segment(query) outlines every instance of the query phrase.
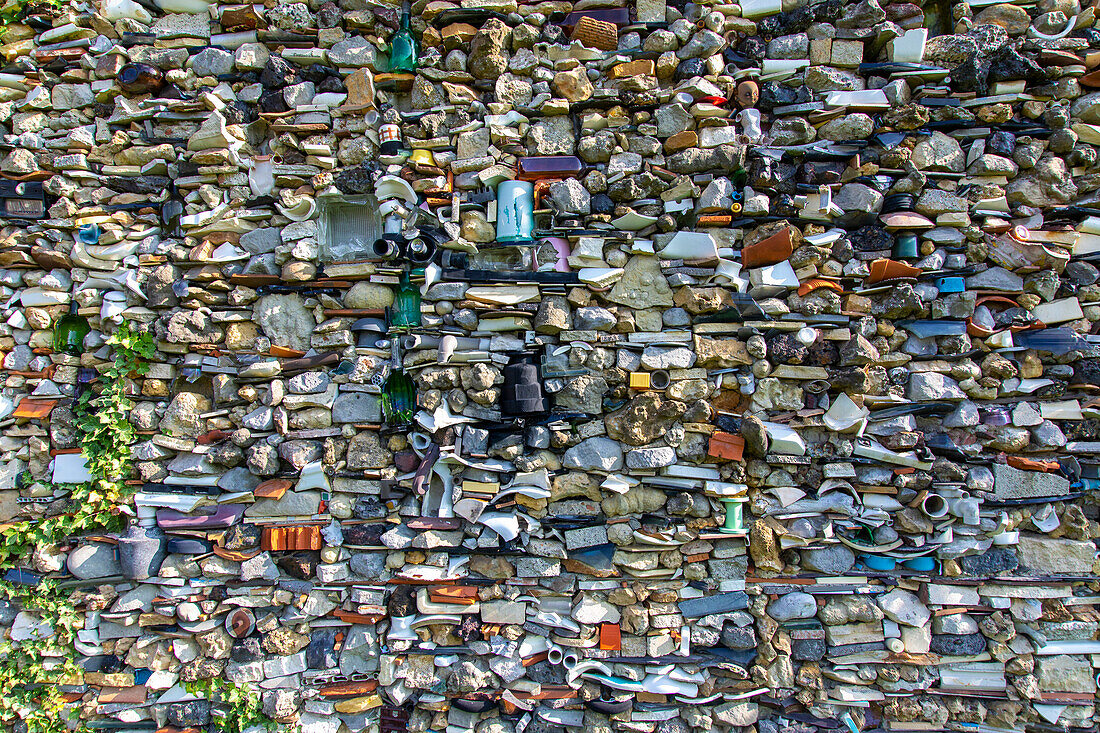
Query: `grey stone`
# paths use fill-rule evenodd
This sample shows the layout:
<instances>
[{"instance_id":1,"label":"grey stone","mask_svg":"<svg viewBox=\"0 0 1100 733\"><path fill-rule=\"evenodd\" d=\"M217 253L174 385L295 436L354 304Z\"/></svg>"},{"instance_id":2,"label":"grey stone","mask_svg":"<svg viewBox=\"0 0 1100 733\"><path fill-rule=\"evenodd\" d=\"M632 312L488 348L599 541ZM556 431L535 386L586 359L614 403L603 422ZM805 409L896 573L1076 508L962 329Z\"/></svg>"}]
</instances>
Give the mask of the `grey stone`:
<instances>
[{"instance_id":1,"label":"grey stone","mask_svg":"<svg viewBox=\"0 0 1100 733\"><path fill-rule=\"evenodd\" d=\"M216 76L231 74L234 68L234 56L231 52L211 47L207 47L191 58L192 71L199 77Z\"/></svg>"},{"instance_id":2,"label":"grey stone","mask_svg":"<svg viewBox=\"0 0 1100 733\"><path fill-rule=\"evenodd\" d=\"M381 399L379 395L360 392L340 392L332 408L332 422L337 423L378 423L382 421L381 406Z\"/></svg>"},{"instance_id":3,"label":"grey stone","mask_svg":"<svg viewBox=\"0 0 1100 733\"><path fill-rule=\"evenodd\" d=\"M785 593L767 606L767 614L777 621L782 622L798 619L813 618L817 613L817 604L815 599L811 594L800 592Z\"/></svg>"},{"instance_id":4,"label":"grey stone","mask_svg":"<svg viewBox=\"0 0 1100 733\"><path fill-rule=\"evenodd\" d=\"M121 575L121 567L117 559L115 546L103 543L87 543L70 552L66 561L66 566L69 572L79 579L91 579L104 578Z\"/></svg>"},{"instance_id":5,"label":"grey stone","mask_svg":"<svg viewBox=\"0 0 1100 733\"><path fill-rule=\"evenodd\" d=\"M623 467L623 452L619 442L603 437L594 437L583 441L577 445L570 448L564 453L563 462L564 467L584 470L597 470L609 472L616 471Z\"/></svg>"},{"instance_id":6,"label":"grey stone","mask_svg":"<svg viewBox=\"0 0 1100 733\"><path fill-rule=\"evenodd\" d=\"M808 550L802 554L802 564L805 569L828 575L840 575L845 573L853 567L855 560L855 554L847 547L840 544L834 544L825 547Z\"/></svg>"}]
</instances>

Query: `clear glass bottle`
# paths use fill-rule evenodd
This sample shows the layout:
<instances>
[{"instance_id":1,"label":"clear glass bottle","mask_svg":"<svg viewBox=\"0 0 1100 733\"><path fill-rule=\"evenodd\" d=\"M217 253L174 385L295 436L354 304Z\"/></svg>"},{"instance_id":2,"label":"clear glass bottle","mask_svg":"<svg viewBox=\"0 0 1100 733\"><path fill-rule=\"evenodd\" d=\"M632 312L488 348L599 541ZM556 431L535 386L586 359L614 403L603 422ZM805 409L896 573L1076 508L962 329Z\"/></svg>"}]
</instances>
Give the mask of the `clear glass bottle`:
<instances>
[{"instance_id":1,"label":"clear glass bottle","mask_svg":"<svg viewBox=\"0 0 1100 733\"><path fill-rule=\"evenodd\" d=\"M409 28L410 14L407 5L402 12L400 27L391 38L389 51L390 71L394 73L415 73L418 63L418 45Z\"/></svg>"},{"instance_id":2,"label":"clear glass bottle","mask_svg":"<svg viewBox=\"0 0 1100 733\"><path fill-rule=\"evenodd\" d=\"M90 330L90 326L87 318L78 314L78 305L75 301L71 301L68 313L60 318L55 325L54 330L53 348L55 352L78 356L83 353L83 340Z\"/></svg>"}]
</instances>

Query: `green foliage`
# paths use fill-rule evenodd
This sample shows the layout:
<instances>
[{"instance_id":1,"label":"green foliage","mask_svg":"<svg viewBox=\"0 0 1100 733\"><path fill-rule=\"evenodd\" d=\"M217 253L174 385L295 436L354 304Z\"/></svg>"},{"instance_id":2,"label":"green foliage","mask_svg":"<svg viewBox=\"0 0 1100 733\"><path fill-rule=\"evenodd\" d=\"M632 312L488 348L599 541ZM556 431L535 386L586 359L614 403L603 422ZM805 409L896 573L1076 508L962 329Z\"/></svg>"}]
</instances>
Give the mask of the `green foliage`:
<instances>
[{"instance_id":1,"label":"green foliage","mask_svg":"<svg viewBox=\"0 0 1100 733\"><path fill-rule=\"evenodd\" d=\"M119 483L129 471L132 444L137 436L128 418L133 405L126 393L127 379L132 376L140 376L148 371L147 360L155 354L155 347L152 337L146 333L134 332L125 321L106 342L114 347L114 361L101 376L102 392L97 396L89 390L82 395L76 406L81 445L90 472L102 481Z\"/></svg>"},{"instance_id":2,"label":"green foliage","mask_svg":"<svg viewBox=\"0 0 1100 733\"><path fill-rule=\"evenodd\" d=\"M83 616L53 581L45 580L32 589L0 581L0 596L15 603L52 626L52 633L44 633L20 642L0 640L0 724L9 725L17 719L23 719L29 733L63 733L67 732L66 719L75 716L76 708L68 707L59 686L67 680L78 681L80 672L72 645L77 631L83 621Z\"/></svg>"},{"instance_id":3,"label":"green foliage","mask_svg":"<svg viewBox=\"0 0 1100 733\"><path fill-rule=\"evenodd\" d=\"M204 697L213 703L213 728L224 733L239 733L248 727L259 726L268 729L275 728L275 723L263 713L259 695L247 685L240 685L222 678L212 678L184 684L189 693Z\"/></svg>"},{"instance_id":4,"label":"green foliage","mask_svg":"<svg viewBox=\"0 0 1100 733\"><path fill-rule=\"evenodd\" d=\"M23 556L36 547L57 543L70 535L93 531L113 531L123 524L121 512L129 493L123 479L130 473L132 444L137 436L128 416L133 405L126 393L127 378L148 372L147 360L155 354L155 345L151 335L134 331L125 321L106 342L113 347L113 361L101 376L102 390L98 395L89 390L83 394L74 407L81 446L89 471L95 478L88 483L63 485L70 490L69 501L71 511L37 521L30 520L17 523L5 530L0 549L0 568Z\"/></svg>"},{"instance_id":5,"label":"green foliage","mask_svg":"<svg viewBox=\"0 0 1100 733\"><path fill-rule=\"evenodd\" d=\"M133 405L126 392L127 379L148 372L147 360L155 355L155 345L151 335L135 331L125 322L107 341L113 348L113 361L99 378L100 392L85 392L74 406L81 449L94 480L83 484L68 485L70 512L36 521L19 522L5 530L0 547L0 569L39 546L57 543L74 534L119 529L128 494L124 481L131 471L131 446L137 435L128 417ZM53 580L46 579L32 589L0 582L0 597L6 597L52 625L52 633L20 642L0 641L0 726L9 726L18 719L26 724L28 733L67 733L66 720L78 714L75 706L67 706L59 686L67 680L80 681L80 669L76 664L73 643L84 617ZM237 733L250 726L274 727L274 723L263 714L259 695L249 688L219 678L186 684L189 691L207 697L214 705L214 727L220 731Z\"/></svg>"},{"instance_id":6,"label":"green foliage","mask_svg":"<svg viewBox=\"0 0 1100 733\"><path fill-rule=\"evenodd\" d=\"M127 378L148 372L147 360L156 353L152 336L132 330L126 322L106 341L113 347L113 361L100 377L101 393L85 392L74 406L81 449L93 479L86 483L67 485L70 511L37 521L18 522L5 530L0 548L0 569L40 546L55 544L72 535L119 528L128 494L123 480L130 473L131 445L137 436L128 418L132 405L126 393ZM7 726L19 718L26 724L28 733L67 733L66 719L77 713L74 706L67 707L59 686L66 680L80 681L73 643L84 617L52 579L45 579L32 589L0 582L0 594L52 625L52 631L20 642L0 641L0 724Z\"/></svg>"}]
</instances>

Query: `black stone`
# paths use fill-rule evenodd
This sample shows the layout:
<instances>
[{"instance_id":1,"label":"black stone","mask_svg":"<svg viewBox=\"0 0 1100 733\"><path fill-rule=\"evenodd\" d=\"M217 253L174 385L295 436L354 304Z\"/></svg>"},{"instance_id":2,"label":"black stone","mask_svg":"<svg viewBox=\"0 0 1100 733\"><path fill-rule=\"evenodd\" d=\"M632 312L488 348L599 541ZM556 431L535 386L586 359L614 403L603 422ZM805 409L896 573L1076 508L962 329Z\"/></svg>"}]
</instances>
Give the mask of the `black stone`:
<instances>
[{"instance_id":1,"label":"black stone","mask_svg":"<svg viewBox=\"0 0 1100 733\"><path fill-rule=\"evenodd\" d=\"M258 546L261 540L262 531L260 527L254 524L248 523L244 523L231 526L225 533L223 537L223 547L228 550L238 551L252 548Z\"/></svg>"},{"instance_id":2,"label":"black stone","mask_svg":"<svg viewBox=\"0 0 1100 733\"><path fill-rule=\"evenodd\" d=\"M1031 84L1042 84L1048 80L1048 73L1032 59L1024 57L1012 47L1004 47L991 57L988 78L990 82L1007 81L1025 79ZM982 28L993 28L998 26L978 26Z\"/></svg>"},{"instance_id":3,"label":"black stone","mask_svg":"<svg viewBox=\"0 0 1100 733\"><path fill-rule=\"evenodd\" d=\"M342 192L346 194L360 194L372 192L374 188L373 181L370 171L366 166L360 166L360 167L348 169L343 171L334 178L334 185Z\"/></svg>"},{"instance_id":4,"label":"black stone","mask_svg":"<svg viewBox=\"0 0 1100 733\"><path fill-rule=\"evenodd\" d=\"M259 99L260 111L267 113L278 113L288 111L289 108L286 103L282 93L279 89L272 91L266 91L262 93Z\"/></svg>"},{"instance_id":5,"label":"black stone","mask_svg":"<svg viewBox=\"0 0 1100 733\"><path fill-rule=\"evenodd\" d=\"M319 84L327 77L334 73L334 69L318 64L313 64L301 71L300 73L302 80L311 82L315 84Z\"/></svg>"},{"instance_id":6,"label":"black stone","mask_svg":"<svg viewBox=\"0 0 1100 733\"><path fill-rule=\"evenodd\" d=\"M849 233L848 238L853 248L857 251L865 252L891 249L894 243L895 237L883 228L878 226L868 225Z\"/></svg>"},{"instance_id":7,"label":"black stone","mask_svg":"<svg viewBox=\"0 0 1100 733\"><path fill-rule=\"evenodd\" d=\"M813 185L839 183L846 167L844 163L820 161L809 161L800 166L798 172L798 182L805 184L815 184Z\"/></svg>"},{"instance_id":8,"label":"black stone","mask_svg":"<svg viewBox=\"0 0 1100 733\"><path fill-rule=\"evenodd\" d=\"M933 636L931 641L930 650L934 653L947 656L962 656L979 654L987 649L986 638L980 632L975 634L957 635L942 634Z\"/></svg>"},{"instance_id":9,"label":"black stone","mask_svg":"<svg viewBox=\"0 0 1100 733\"><path fill-rule=\"evenodd\" d=\"M840 0L826 0L813 6L814 18L816 22L822 22L833 23L842 16L843 6Z\"/></svg>"},{"instance_id":10,"label":"black stone","mask_svg":"<svg viewBox=\"0 0 1100 733\"><path fill-rule=\"evenodd\" d=\"M959 559L959 563L965 574L973 576L987 576L1002 572L1012 571L1016 570L1019 564L1018 559L1014 551L1006 548L992 548L981 554L964 556Z\"/></svg>"},{"instance_id":11,"label":"black stone","mask_svg":"<svg viewBox=\"0 0 1100 733\"><path fill-rule=\"evenodd\" d=\"M952 89L964 92L974 92L980 95L988 94L990 62L977 54L972 54L968 59L952 69L949 79Z\"/></svg>"},{"instance_id":12,"label":"black stone","mask_svg":"<svg viewBox=\"0 0 1100 733\"><path fill-rule=\"evenodd\" d=\"M794 88L773 82L765 82L760 85L760 98L757 106L762 112L771 113L775 107L801 103L810 101L811 95L809 89L804 86Z\"/></svg>"},{"instance_id":13,"label":"black stone","mask_svg":"<svg viewBox=\"0 0 1100 733\"><path fill-rule=\"evenodd\" d=\"M196 700L171 704L167 706L167 720L169 724L180 728L204 726L211 721L211 704L209 700Z\"/></svg>"},{"instance_id":14,"label":"black stone","mask_svg":"<svg viewBox=\"0 0 1100 733\"><path fill-rule=\"evenodd\" d=\"M347 90L344 83L338 76L328 75L316 85L316 91L320 93L343 93Z\"/></svg>"},{"instance_id":15,"label":"black stone","mask_svg":"<svg viewBox=\"0 0 1100 733\"><path fill-rule=\"evenodd\" d=\"M1074 381L1083 384L1100 385L1100 360L1096 359L1085 359L1074 364Z\"/></svg>"},{"instance_id":16,"label":"black stone","mask_svg":"<svg viewBox=\"0 0 1100 733\"><path fill-rule=\"evenodd\" d=\"M591 202L591 211L595 214L611 214L614 210L615 204L611 197L603 193L592 195Z\"/></svg>"},{"instance_id":17,"label":"black stone","mask_svg":"<svg viewBox=\"0 0 1100 733\"><path fill-rule=\"evenodd\" d=\"M109 177L100 182L105 186L116 192L146 194L161 193L171 188L172 182L168 177L160 176L142 176L138 177Z\"/></svg>"},{"instance_id":18,"label":"black stone","mask_svg":"<svg viewBox=\"0 0 1100 733\"><path fill-rule=\"evenodd\" d=\"M735 50L730 55L726 57L727 62L731 62L733 53L746 58L758 61L763 59L766 52L766 44L758 35L745 38L736 45Z\"/></svg>"},{"instance_id":19,"label":"black stone","mask_svg":"<svg viewBox=\"0 0 1100 733\"><path fill-rule=\"evenodd\" d=\"M1011 157L1015 149L1016 143L1016 137L1013 133L1006 131L996 131L990 137L987 142L988 149L993 153L1007 157Z\"/></svg>"},{"instance_id":20,"label":"black stone","mask_svg":"<svg viewBox=\"0 0 1100 733\"><path fill-rule=\"evenodd\" d=\"M319 564L319 553L313 552L295 552L278 558L277 565L285 572L293 578L300 580L309 580L314 576L317 564Z\"/></svg>"},{"instance_id":21,"label":"black stone","mask_svg":"<svg viewBox=\"0 0 1100 733\"><path fill-rule=\"evenodd\" d=\"M673 77L675 81L682 81L701 76L706 75L706 67L703 59L695 58L681 60L675 69Z\"/></svg>"},{"instance_id":22,"label":"black stone","mask_svg":"<svg viewBox=\"0 0 1100 733\"><path fill-rule=\"evenodd\" d=\"M336 3L330 1L322 4L317 13L318 28L334 28L338 27L342 19L342 14Z\"/></svg>"},{"instance_id":23,"label":"black stone","mask_svg":"<svg viewBox=\"0 0 1100 733\"><path fill-rule=\"evenodd\" d=\"M279 55L271 55L260 76L260 83L267 89L279 89L297 83L300 79L294 67Z\"/></svg>"},{"instance_id":24,"label":"black stone","mask_svg":"<svg viewBox=\"0 0 1100 733\"><path fill-rule=\"evenodd\" d=\"M247 124L255 120L256 116L251 106L239 101L233 101L223 107L221 111L226 120L226 124Z\"/></svg>"},{"instance_id":25,"label":"black stone","mask_svg":"<svg viewBox=\"0 0 1100 733\"><path fill-rule=\"evenodd\" d=\"M480 640L482 639L481 629L481 625L476 616L470 615L464 615L461 622L455 629L453 634L467 643Z\"/></svg>"},{"instance_id":26,"label":"black stone","mask_svg":"<svg viewBox=\"0 0 1100 733\"><path fill-rule=\"evenodd\" d=\"M768 345L768 356L771 361L783 364L801 365L807 360L809 353L807 346L798 341L794 335L789 333L781 333L771 339Z\"/></svg>"},{"instance_id":27,"label":"black stone","mask_svg":"<svg viewBox=\"0 0 1100 733\"><path fill-rule=\"evenodd\" d=\"M791 644L791 658L796 661L818 661L824 658L827 652L827 646L824 639L792 639Z\"/></svg>"},{"instance_id":28,"label":"black stone","mask_svg":"<svg viewBox=\"0 0 1100 733\"><path fill-rule=\"evenodd\" d=\"M305 650L307 666L311 669L331 669L338 666L338 658L335 651L336 633L335 628L312 631L310 642Z\"/></svg>"},{"instance_id":29,"label":"black stone","mask_svg":"<svg viewBox=\"0 0 1100 733\"><path fill-rule=\"evenodd\" d=\"M259 661L265 658L265 653L262 648L258 637L252 636L236 641L233 645L230 651L230 657L234 662L243 663L247 663Z\"/></svg>"},{"instance_id":30,"label":"black stone","mask_svg":"<svg viewBox=\"0 0 1100 733\"><path fill-rule=\"evenodd\" d=\"M387 601L387 609L389 617L406 617L414 614L416 609L416 605L414 592L406 586L397 586L393 591Z\"/></svg>"},{"instance_id":31,"label":"black stone","mask_svg":"<svg viewBox=\"0 0 1100 733\"><path fill-rule=\"evenodd\" d=\"M553 44L557 44L566 40L564 29L560 26L555 24L548 23L542 26L541 36L543 41Z\"/></svg>"},{"instance_id":32,"label":"black stone","mask_svg":"<svg viewBox=\"0 0 1100 733\"><path fill-rule=\"evenodd\" d=\"M353 515L358 519L380 519L386 517L388 512L384 504L381 503L377 497L368 496L364 496L357 499L353 507Z\"/></svg>"},{"instance_id":33,"label":"black stone","mask_svg":"<svg viewBox=\"0 0 1100 733\"><path fill-rule=\"evenodd\" d=\"M345 527L343 532L346 544L353 545L380 545L382 535L393 527L387 524L363 524Z\"/></svg>"}]
</instances>

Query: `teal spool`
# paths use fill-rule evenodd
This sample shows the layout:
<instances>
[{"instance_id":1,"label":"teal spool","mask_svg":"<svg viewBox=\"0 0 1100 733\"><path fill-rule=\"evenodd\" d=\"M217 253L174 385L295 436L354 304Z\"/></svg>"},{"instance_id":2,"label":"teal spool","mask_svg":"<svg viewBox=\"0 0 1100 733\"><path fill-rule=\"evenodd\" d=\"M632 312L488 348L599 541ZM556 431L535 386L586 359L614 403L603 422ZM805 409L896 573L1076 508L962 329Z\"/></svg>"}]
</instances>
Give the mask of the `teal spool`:
<instances>
[{"instance_id":1,"label":"teal spool","mask_svg":"<svg viewBox=\"0 0 1100 733\"><path fill-rule=\"evenodd\" d=\"M721 500L725 507L725 515L724 524L720 531L726 533L740 533L744 531L742 502L739 500Z\"/></svg>"}]
</instances>

